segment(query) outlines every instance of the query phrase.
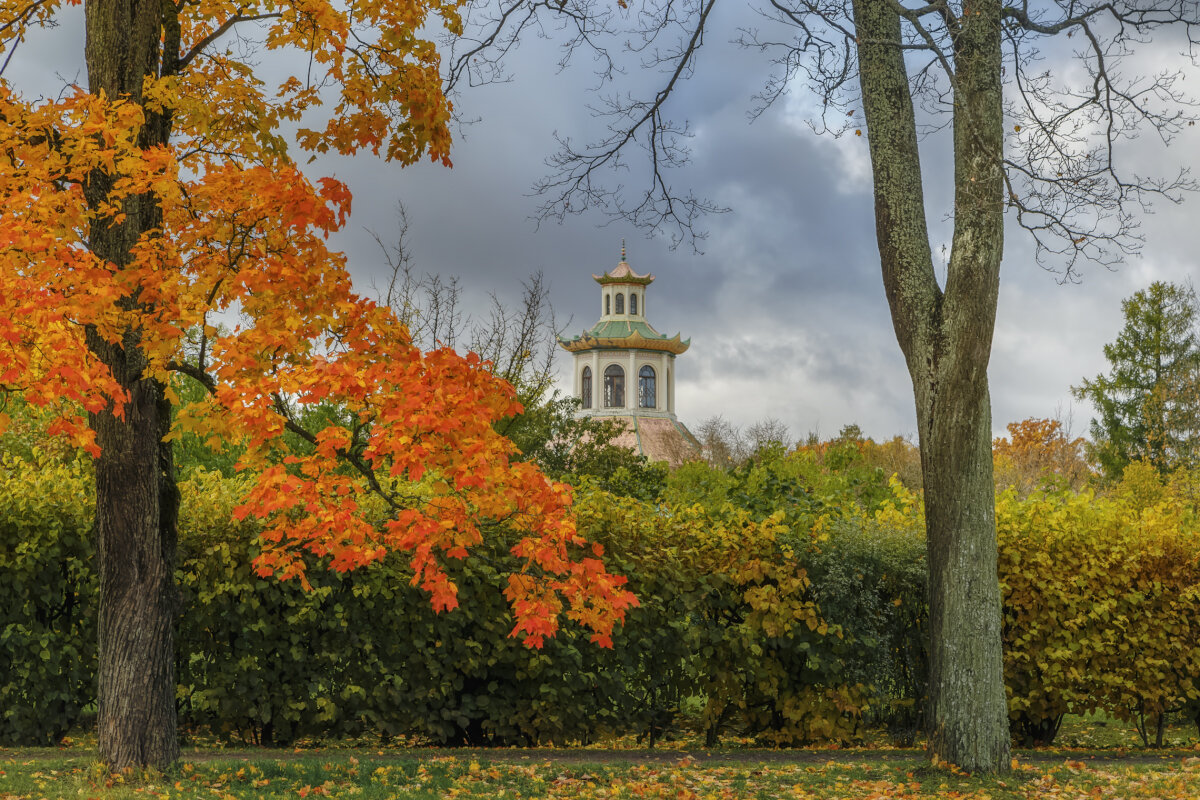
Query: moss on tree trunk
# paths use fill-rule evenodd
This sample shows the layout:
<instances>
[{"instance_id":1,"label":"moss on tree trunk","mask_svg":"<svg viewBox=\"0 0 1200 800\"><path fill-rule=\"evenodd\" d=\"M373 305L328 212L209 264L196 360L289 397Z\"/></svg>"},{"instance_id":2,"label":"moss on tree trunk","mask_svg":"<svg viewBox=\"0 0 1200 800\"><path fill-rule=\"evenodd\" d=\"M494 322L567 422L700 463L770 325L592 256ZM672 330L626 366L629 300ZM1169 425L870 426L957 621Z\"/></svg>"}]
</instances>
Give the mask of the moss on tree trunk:
<instances>
[{"instance_id":1,"label":"moss on tree trunk","mask_svg":"<svg viewBox=\"0 0 1200 800\"><path fill-rule=\"evenodd\" d=\"M991 423L987 371L994 326L1003 240L1000 6L996 0L975 3L962 18L954 53L955 208L953 245L944 288L938 284L933 267L925 214L916 122L902 44L898 6L886 0L860 0L854 3L861 85L873 171L877 233L883 276L895 330L913 382L924 480L930 575L930 666L929 747L931 755L977 773L1007 771L1010 747L1002 666L1000 600L997 572L991 448Z\"/></svg>"}]
</instances>

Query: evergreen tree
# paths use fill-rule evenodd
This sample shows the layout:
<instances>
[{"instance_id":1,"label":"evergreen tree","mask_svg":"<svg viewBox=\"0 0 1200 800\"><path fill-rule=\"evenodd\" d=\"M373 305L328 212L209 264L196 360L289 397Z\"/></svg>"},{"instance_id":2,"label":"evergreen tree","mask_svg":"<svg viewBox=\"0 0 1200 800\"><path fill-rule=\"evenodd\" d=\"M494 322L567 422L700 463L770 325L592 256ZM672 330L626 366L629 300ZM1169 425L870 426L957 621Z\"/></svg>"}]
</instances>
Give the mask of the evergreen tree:
<instances>
[{"instance_id":1,"label":"evergreen tree","mask_svg":"<svg viewBox=\"0 0 1200 800\"><path fill-rule=\"evenodd\" d=\"M1157 282L1122 302L1126 324L1114 342L1103 347L1111 370L1072 389L1077 397L1091 401L1097 413L1090 426L1092 441L1089 454L1110 481L1118 478L1131 461L1146 460L1162 473L1197 464L1200 458L1200 306L1193 288Z\"/></svg>"}]
</instances>

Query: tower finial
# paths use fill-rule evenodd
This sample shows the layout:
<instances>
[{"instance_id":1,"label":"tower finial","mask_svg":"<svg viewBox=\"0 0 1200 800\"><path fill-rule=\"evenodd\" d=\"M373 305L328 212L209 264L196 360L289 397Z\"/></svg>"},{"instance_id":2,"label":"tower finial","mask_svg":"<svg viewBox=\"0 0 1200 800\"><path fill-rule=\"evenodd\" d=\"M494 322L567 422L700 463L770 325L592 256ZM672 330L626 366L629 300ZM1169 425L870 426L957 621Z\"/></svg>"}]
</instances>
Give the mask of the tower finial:
<instances>
[{"instance_id":1,"label":"tower finial","mask_svg":"<svg viewBox=\"0 0 1200 800\"><path fill-rule=\"evenodd\" d=\"M624 262L626 261L626 242L624 238L622 238L621 253L621 261Z\"/></svg>"}]
</instances>

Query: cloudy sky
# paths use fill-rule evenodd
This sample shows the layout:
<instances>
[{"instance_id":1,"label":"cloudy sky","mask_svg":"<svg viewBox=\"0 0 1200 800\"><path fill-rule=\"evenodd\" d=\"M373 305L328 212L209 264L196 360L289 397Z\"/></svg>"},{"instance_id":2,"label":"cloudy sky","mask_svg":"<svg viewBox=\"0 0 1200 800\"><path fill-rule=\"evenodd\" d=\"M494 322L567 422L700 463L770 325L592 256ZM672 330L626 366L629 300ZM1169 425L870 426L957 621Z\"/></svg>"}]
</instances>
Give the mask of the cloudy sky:
<instances>
[{"instance_id":1,"label":"cloudy sky","mask_svg":"<svg viewBox=\"0 0 1200 800\"><path fill-rule=\"evenodd\" d=\"M650 321L660 332L691 337L691 348L678 362L677 413L690 426L717 414L740 426L770 417L784 422L797 437L814 430L826 438L852 422L877 439L916 433L911 390L884 298L875 244L866 138L818 136L808 127L816 105L800 86L751 124L747 116L770 70L769 57L731 44L739 26L756 24L748 6L719 5L696 72L671 100L668 112L694 129L691 164L672 173L671 181L732 209L701 222L708 235L698 255L686 243L673 251L668 240L589 213L539 225L532 218L540 202L529 194L555 147L555 132L585 141L601 131L586 107L599 96L587 58L560 72L555 42L530 36L508 62L510 82L468 89L456 101L461 115L480 120L458 131L453 170L426 165L403 169L364 157L317 160L308 170L346 180L355 195L353 218L338 240L364 290L383 279L386 265L368 229L386 240L395 233L395 204L403 201L411 222L409 242L416 270L460 278L468 309L483 310L491 293L517 304L522 280L540 269L549 280L555 313L573 335L596 321L599 288L590 277L616 265L624 237L633 269L657 275L649 294ZM994 429L1022 418L1073 415L1075 433L1085 434L1091 408L1071 401L1070 386L1107 368L1101 349L1122 327L1120 300L1156 280L1185 281L1198 274L1200 196L1179 207L1162 202L1143 222L1144 254L1115 270L1085 266L1081 283L1065 283L1033 262L1032 249L1020 232L1010 226L1003 268L999 315L990 369ZM68 24L20 54L8 77L17 83L45 77L47 62L68 79L74 69L55 60L79 28ZM1135 146L1139 170L1171 173L1200 154L1200 129L1190 128L1166 150L1150 135ZM926 140L922 154L933 189L927 198L935 253L946 240L944 137ZM1189 64L1177 44L1155 42L1144 56L1146 66L1183 68ZM620 88L644 89L660 76L632 65ZM633 185L641 163L616 178ZM557 362L564 376L568 361L564 352ZM1065 73L1070 63L1048 64Z\"/></svg>"}]
</instances>

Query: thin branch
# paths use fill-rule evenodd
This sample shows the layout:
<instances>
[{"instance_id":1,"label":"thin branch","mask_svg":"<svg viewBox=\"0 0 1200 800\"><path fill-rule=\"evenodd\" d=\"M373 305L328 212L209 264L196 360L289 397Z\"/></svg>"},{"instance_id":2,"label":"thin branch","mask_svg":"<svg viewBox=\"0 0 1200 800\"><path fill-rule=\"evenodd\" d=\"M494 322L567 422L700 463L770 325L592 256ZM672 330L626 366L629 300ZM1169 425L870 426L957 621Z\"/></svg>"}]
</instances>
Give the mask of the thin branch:
<instances>
[{"instance_id":1,"label":"thin branch","mask_svg":"<svg viewBox=\"0 0 1200 800\"><path fill-rule=\"evenodd\" d=\"M177 69L182 70L199 54L207 47L221 37L239 23L273 19L283 17L281 12L254 15L247 15L237 14L229 18L211 33L198 42L183 56L177 61Z\"/></svg>"}]
</instances>

